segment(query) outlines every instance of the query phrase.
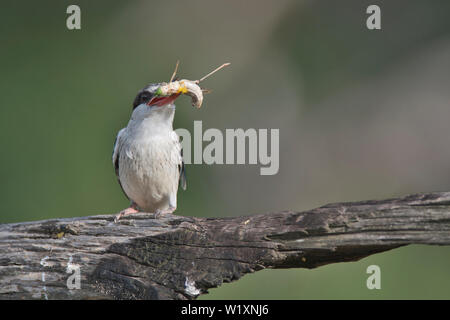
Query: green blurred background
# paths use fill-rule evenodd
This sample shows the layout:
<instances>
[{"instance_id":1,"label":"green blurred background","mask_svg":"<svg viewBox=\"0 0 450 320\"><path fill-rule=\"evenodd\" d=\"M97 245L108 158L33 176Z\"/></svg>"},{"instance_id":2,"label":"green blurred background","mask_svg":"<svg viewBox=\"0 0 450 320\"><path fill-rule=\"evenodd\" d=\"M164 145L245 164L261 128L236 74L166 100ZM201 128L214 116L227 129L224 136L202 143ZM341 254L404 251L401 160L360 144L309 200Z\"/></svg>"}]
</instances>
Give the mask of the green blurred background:
<instances>
[{"instance_id":1,"label":"green blurred background","mask_svg":"<svg viewBox=\"0 0 450 320\"><path fill-rule=\"evenodd\" d=\"M203 109L195 110L186 96L178 100L175 127L193 129L193 120L203 120L203 128L280 128L280 172L274 176L259 176L259 165L187 165L188 190L179 194L178 214L193 216L232 216L292 209L307 210L327 203L393 197L410 193L450 190L450 1L371 1L300 1L296 0L210 1L2 1L0 13L0 122L2 155L0 165L1 223L111 213L115 213L128 205L116 180L111 163L111 150L117 131L127 124L134 96L146 83L169 80L177 58L181 61L179 75L194 80L222 62L230 61L233 65L204 83L215 91L206 97ZM411 246L369 257L358 262L329 265L313 270L264 270L212 290L200 299L254 298L275 299L387 299L450 299L450 251L448 247ZM379 4L382 12L382 31L369 31L365 25L368 4ZM71 3L81 6L81 30L69 31L66 27L66 9ZM366 267L372 264L381 266L382 290L366 289Z\"/></svg>"}]
</instances>

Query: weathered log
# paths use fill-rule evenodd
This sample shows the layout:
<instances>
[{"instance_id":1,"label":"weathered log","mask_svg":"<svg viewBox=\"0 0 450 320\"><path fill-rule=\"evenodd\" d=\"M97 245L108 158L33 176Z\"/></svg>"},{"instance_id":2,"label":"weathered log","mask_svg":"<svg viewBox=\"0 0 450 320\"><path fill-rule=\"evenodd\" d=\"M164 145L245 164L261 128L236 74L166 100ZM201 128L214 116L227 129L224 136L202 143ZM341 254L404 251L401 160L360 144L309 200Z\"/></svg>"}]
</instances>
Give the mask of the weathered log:
<instances>
[{"instance_id":1,"label":"weathered log","mask_svg":"<svg viewBox=\"0 0 450 320\"><path fill-rule=\"evenodd\" d=\"M236 280L248 273L267 268L312 268L331 263L357 260L372 254L411 244L450 245L450 192L418 194L396 199L331 204L305 212L295 212L291 211L230 218L200 218L171 215L136 214L122 219L118 224L113 223L114 215L107 215L7 224L0 225L0 299L192 299L225 282ZM79 270L81 289L68 289L75 287Z\"/></svg>"}]
</instances>

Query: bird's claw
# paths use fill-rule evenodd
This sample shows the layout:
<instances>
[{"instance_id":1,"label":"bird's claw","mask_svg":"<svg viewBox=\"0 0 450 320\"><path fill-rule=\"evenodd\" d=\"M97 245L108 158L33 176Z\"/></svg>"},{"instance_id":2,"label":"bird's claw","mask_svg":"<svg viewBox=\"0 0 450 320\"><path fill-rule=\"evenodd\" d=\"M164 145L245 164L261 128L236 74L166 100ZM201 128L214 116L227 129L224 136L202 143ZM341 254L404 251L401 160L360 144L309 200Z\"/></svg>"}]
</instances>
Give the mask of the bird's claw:
<instances>
[{"instance_id":1,"label":"bird's claw","mask_svg":"<svg viewBox=\"0 0 450 320\"><path fill-rule=\"evenodd\" d=\"M119 220L124 216L140 212L136 209L138 208L134 205L131 205L131 206L121 211L116 215L114 219L114 223L118 223Z\"/></svg>"},{"instance_id":2,"label":"bird's claw","mask_svg":"<svg viewBox=\"0 0 450 320\"><path fill-rule=\"evenodd\" d=\"M164 210L158 209L156 210L154 216L155 214L155 218L157 219L161 217L161 215L166 214L171 214L177 209L174 207L170 207L167 209L162 209Z\"/></svg>"},{"instance_id":3,"label":"bird's claw","mask_svg":"<svg viewBox=\"0 0 450 320\"><path fill-rule=\"evenodd\" d=\"M135 205L131 205L130 207L123 210L116 215L114 219L114 223L118 223L119 220L124 216L130 215L131 214L138 213L139 211ZM156 219L160 218L162 214L171 214L177 209L174 207L169 207L169 208L161 210L162 209L157 209L154 214Z\"/></svg>"}]
</instances>

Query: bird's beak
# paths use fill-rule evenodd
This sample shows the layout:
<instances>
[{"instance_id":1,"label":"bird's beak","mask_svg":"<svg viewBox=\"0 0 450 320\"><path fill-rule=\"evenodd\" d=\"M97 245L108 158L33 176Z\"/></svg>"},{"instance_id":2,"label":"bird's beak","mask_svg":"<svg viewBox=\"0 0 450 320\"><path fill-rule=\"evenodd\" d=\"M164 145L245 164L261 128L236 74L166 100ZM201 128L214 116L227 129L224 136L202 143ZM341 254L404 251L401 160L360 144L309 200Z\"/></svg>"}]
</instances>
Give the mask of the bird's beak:
<instances>
[{"instance_id":1,"label":"bird's beak","mask_svg":"<svg viewBox=\"0 0 450 320\"><path fill-rule=\"evenodd\" d=\"M181 93L177 93L169 96L155 96L146 104L150 106L151 105L162 106L167 105L172 103L179 97Z\"/></svg>"},{"instance_id":2,"label":"bird's beak","mask_svg":"<svg viewBox=\"0 0 450 320\"><path fill-rule=\"evenodd\" d=\"M150 105L162 106L167 105L172 103L182 94L187 93L187 89L183 86L181 86L173 93L174 91L170 92L173 94L168 95L167 94L163 94L164 90L161 90L161 87L157 89L154 97L147 103L150 107Z\"/></svg>"}]
</instances>

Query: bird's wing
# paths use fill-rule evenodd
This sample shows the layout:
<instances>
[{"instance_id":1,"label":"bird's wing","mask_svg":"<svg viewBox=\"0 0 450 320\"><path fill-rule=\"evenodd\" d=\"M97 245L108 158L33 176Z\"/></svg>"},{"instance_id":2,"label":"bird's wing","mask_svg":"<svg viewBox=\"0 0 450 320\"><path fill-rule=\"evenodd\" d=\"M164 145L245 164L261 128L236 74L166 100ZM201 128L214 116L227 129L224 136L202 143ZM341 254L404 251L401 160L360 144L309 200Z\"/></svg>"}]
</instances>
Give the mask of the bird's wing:
<instances>
[{"instance_id":1,"label":"bird's wing","mask_svg":"<svg viewBox=\"0 0 450 320\"><path fill-rule=\"evenodd\" d=\"M118 132L118 133L115 140L113 150L112 156L112 160L114 167L116 176L120 186L123 192L127 198L128 198L122 186L119 175L119 157L120 159L119 153L121 142L121 137L125 131L125 127Z\"/></svg>"},{"instance_id":2,"label":"bird's wing","mask_svg":"<svg viewBox=\"0 0 450 320\"><path fill-rule=\"evenodd\" d=\"M183 159L181 160L181 164L178 165L179 173L179 186L181 186L183 190L186 190L187 186L186 182L186 178L185 165ZM183 151L181 148L180 156L181 154L181 159L183 156Z\"/></svg>"},{"instance_id":3,"label":"bird's wing","mask_svg":"<svg viewBox=\"0 0 450 320\"><path fill-rule=\"evenodd\" d=\"M180 187L180 185L183 190L186 190L186 178L185 165L183 159L183 152L182 147L179 141L179 136L173 130L173 135L172 137L174 140L178 150L176 151L177 153L177 164L178 168L179 176L178 186Z\"/></svg>"}]
</instances>

